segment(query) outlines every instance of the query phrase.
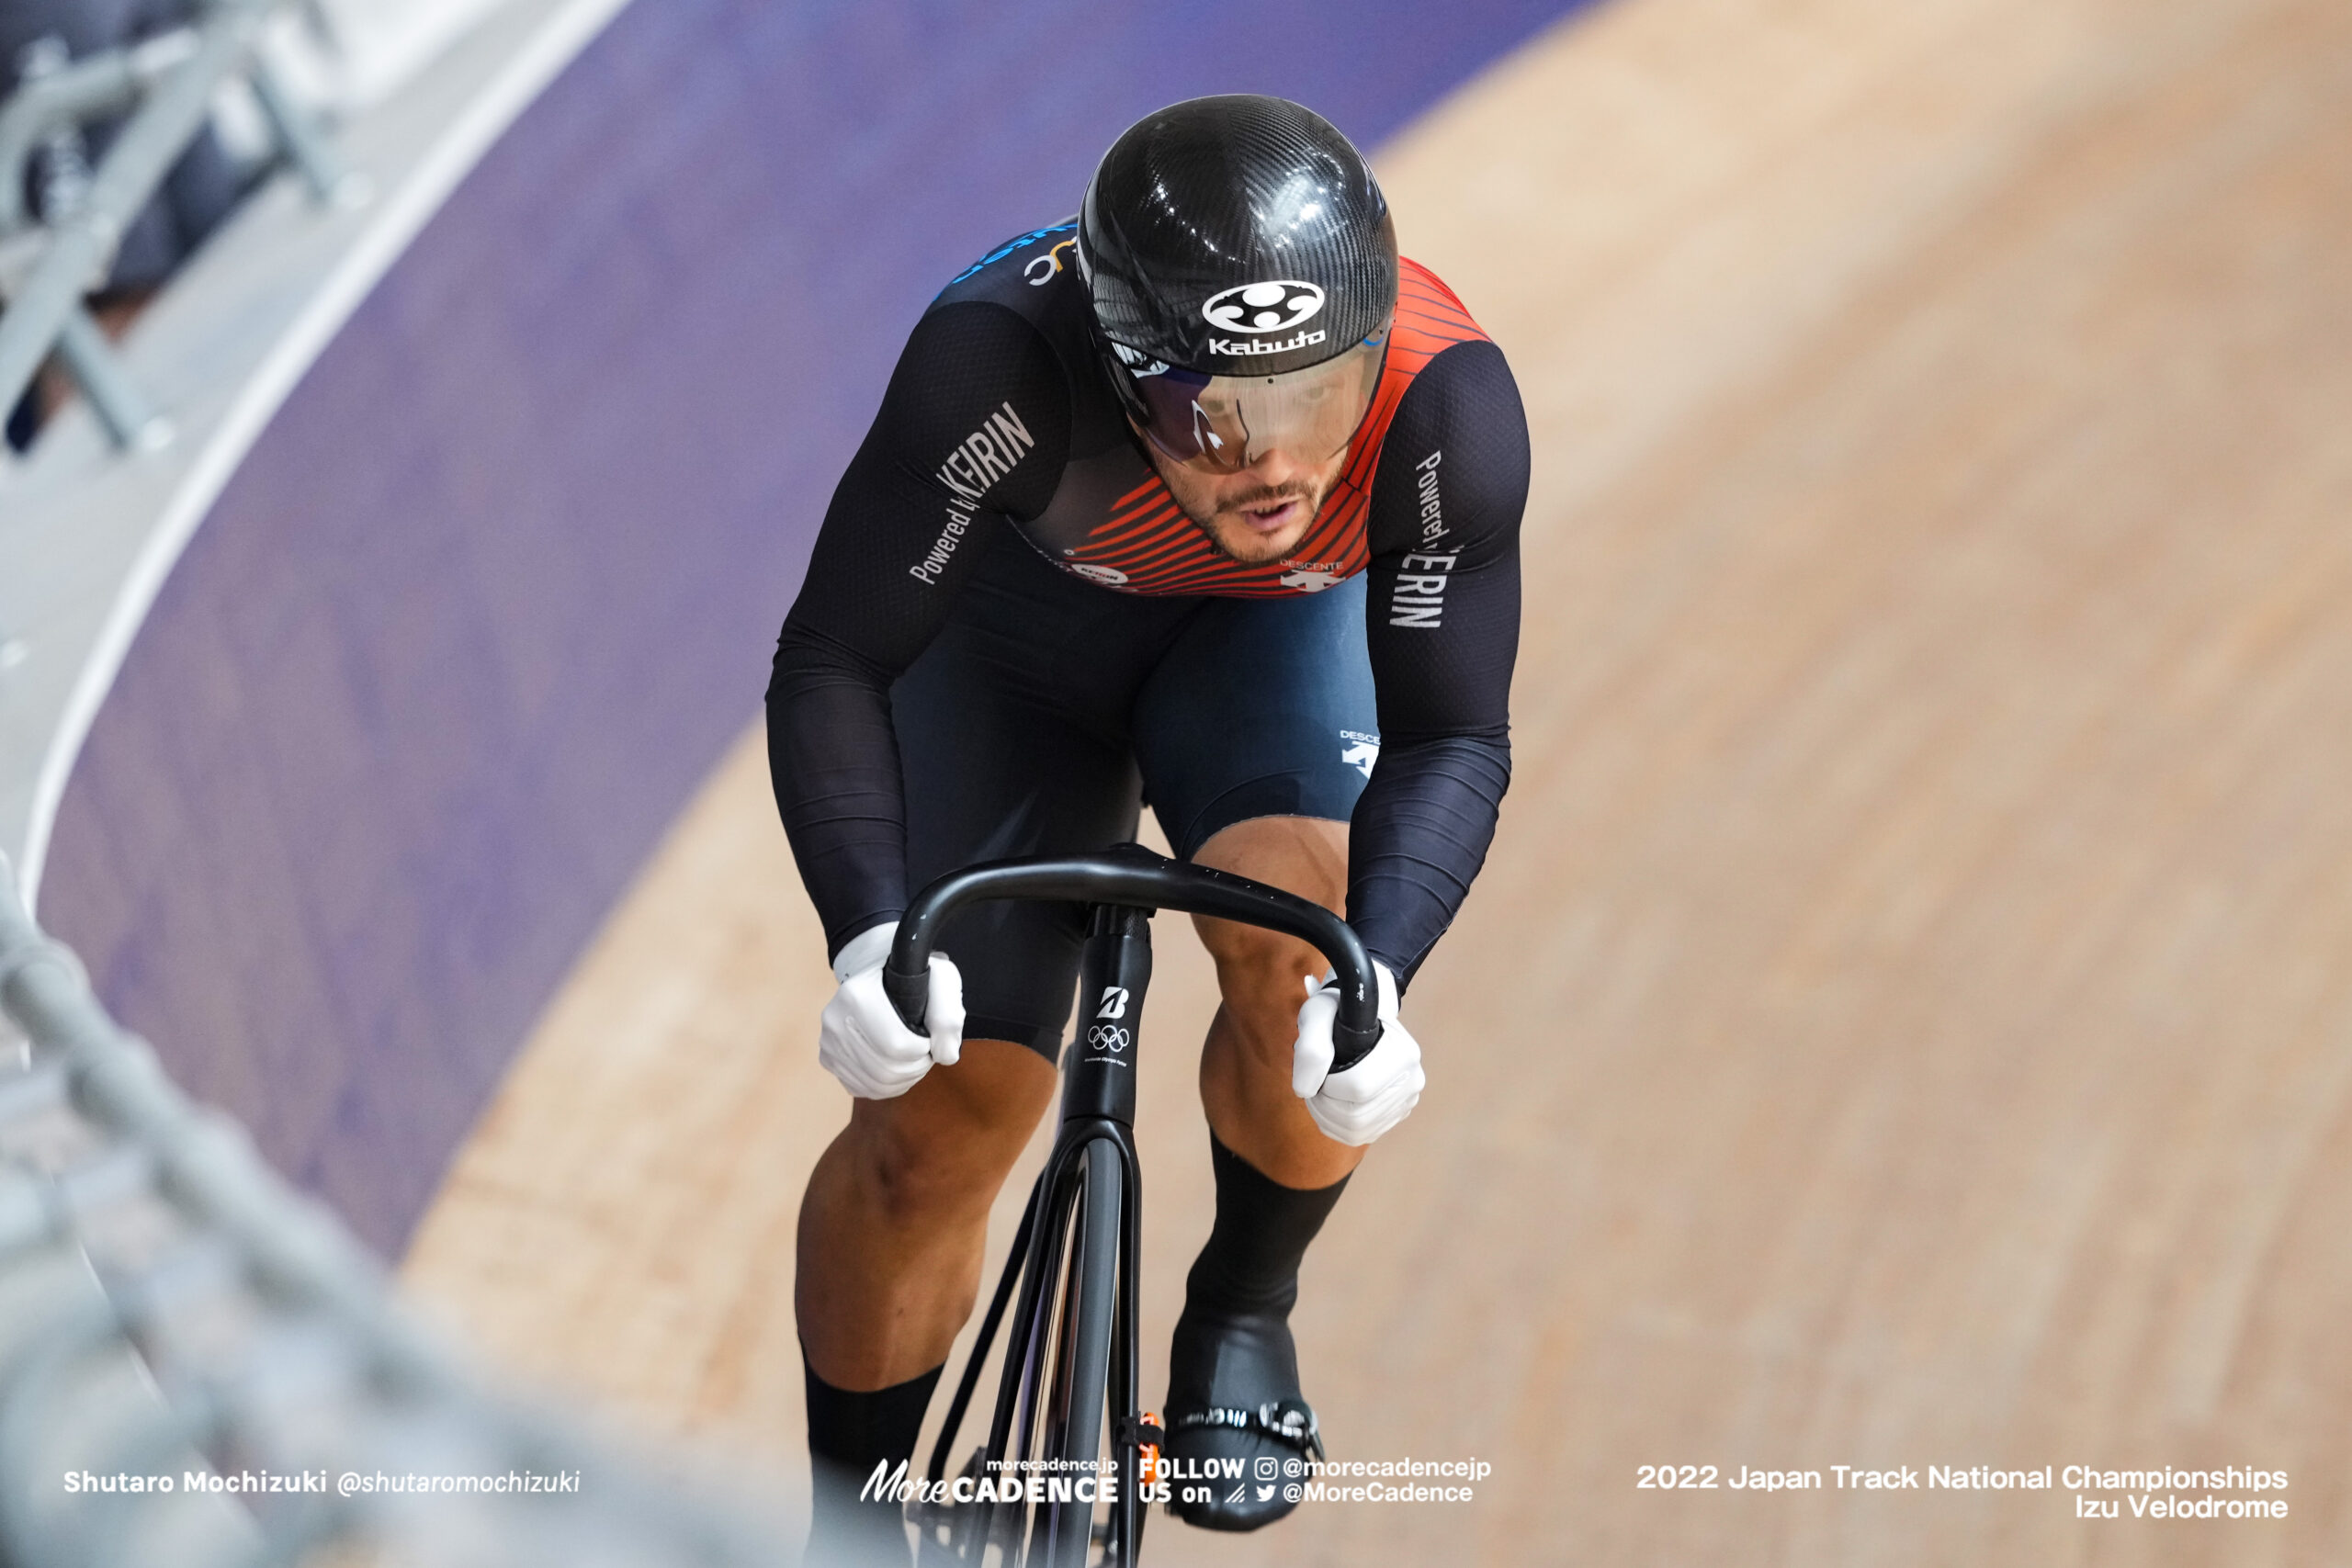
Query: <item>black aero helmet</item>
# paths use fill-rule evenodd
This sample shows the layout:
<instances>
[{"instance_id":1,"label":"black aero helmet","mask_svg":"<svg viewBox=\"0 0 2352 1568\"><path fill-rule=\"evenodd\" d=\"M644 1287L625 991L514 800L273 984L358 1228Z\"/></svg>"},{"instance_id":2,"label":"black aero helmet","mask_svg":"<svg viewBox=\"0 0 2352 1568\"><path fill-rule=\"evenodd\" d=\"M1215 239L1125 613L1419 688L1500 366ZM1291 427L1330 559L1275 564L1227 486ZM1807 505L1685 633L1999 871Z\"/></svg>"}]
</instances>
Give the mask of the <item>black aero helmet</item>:
<instances>
[{"instance_id":1,"label":"black aero helmet","mask_svg":"<svg viewBox=\"0 0 2352 1568\"><path fill-rule=\"evenodd\" d=\"M1174 459L1215 469L1236 469L1275 446L1317 462L1346 444L1369 405L1397 296L1398 265L1393 221L1376 181L1363 157L1336 128L1304 107L1273 96L1234 95L1187 100L1145 118L1115 141L1091 180L1080 214L1077 254L1103 338L1113 381L1139 427Z\"/></svg>"}]
</instances>

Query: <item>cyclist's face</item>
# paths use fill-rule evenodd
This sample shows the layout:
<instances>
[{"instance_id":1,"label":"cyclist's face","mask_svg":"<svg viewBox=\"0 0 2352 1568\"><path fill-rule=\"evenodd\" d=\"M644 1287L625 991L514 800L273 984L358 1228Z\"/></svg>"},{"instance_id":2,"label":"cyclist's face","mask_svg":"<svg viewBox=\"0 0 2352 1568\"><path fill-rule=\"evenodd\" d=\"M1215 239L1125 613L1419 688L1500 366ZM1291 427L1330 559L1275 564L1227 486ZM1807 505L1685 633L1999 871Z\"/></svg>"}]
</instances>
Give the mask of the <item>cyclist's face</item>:
<instances>
[{"instance_id":1,"label":"cyclist's face","mask_svg":"<svg viewBox=\"0 0 2352 1568\"><path fill-rule=\"evenodd\" d=\"M1147 440L1143 446L1179 506L1207 532L1220 551L1245 566L1262 564L1288 558L1306 531L1348 459L1346 445L1319 465L1300 465L1279 448L1262 454L1246 467L1229 474L1210 473L1173 461Z\"/></svg>"}]
</instances>

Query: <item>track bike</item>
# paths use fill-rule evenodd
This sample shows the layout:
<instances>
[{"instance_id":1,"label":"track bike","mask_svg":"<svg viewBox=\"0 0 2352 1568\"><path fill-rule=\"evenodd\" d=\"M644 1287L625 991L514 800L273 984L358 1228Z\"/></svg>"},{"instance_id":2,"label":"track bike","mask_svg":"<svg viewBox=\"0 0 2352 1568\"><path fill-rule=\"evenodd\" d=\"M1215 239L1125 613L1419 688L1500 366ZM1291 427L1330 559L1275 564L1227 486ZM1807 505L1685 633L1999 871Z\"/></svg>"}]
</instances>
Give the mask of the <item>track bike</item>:
<instances>
[{"instance_id":1,"label":"track bike","mask_svg":"<svg viewBox=\"0 0 2352 1568\"><path fill-rule=\"evenodd\" d=\"M1219 918L1293 935L1317 948L1332 964L1339 998L1333 1072L1359 1062L1379 1038L1374 967L1354 933L1339 916L1301 897L1239 877L1125 845L1100 853L993 862L951 873L921 892L901 919L883 978L886 991L910 1030L923 1032L929 959L944 920L962 907L991 898L1076 902L1088 909L1076 1035L1062 1051L1062 1118L922 1478L905 1507L918 1532L919 1565L996 1563L1012 1568L1133 1568L1140 1547L1146 1492L1165 1434L1138 1404L1137 1314L1141 1173L1132 1132L1136 1096L1135 1065L1151 965L1149 916L1161 908ZM946 1470L999 1329L1007 1335L988 1434L953 1478Z\"/></svg>"}]
</instances>

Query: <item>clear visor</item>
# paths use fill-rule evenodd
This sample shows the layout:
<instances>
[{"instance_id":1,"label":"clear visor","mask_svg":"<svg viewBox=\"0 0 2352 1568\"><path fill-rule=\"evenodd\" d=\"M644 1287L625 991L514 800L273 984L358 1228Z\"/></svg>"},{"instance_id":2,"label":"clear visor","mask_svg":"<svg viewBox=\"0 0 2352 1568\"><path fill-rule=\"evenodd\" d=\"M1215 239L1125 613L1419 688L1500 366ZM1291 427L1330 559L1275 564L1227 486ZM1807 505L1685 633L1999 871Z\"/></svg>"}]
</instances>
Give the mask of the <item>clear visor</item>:
<instances>
[{"instance_id":1,"label":"clear visor","mask_svg":"<svg viewBox=\"0 0 2352 1568\"><path fill-rule=\"evenodd\" d=\"M1170 459L1186 466L1219 473L1237 472L1276 450L1308 467L1323 462L1343 448L1361 424L1379 382L1388 330L1383 330L1336 357L1302 370L1273 376L1212 377L1165 366L1114 344L1136 400L1132 408L1147 438Z\"/></svg>"}]
</instances>

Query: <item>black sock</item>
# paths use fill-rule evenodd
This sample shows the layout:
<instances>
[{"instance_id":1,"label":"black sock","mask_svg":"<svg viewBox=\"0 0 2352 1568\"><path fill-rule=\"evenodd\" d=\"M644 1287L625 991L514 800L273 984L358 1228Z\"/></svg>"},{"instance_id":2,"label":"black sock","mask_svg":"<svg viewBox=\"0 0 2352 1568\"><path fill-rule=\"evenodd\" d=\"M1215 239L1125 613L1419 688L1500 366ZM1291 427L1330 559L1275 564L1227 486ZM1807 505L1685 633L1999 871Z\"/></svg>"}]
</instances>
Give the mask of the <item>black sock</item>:
<instances>
[{"instance_id":1,"label":"black sock","mask_svg":"<svg viewBox=\"0 0 2352 1568\"><path fill-rule=\"evenodd\" d=\"M808 1368L804 1348L804 1373L812 1478L812 1520L808 1559L810 1562L852 1562L862 1563L908 1560L901 1506L895 1500L860 1499L879 1464L887 1480L903 1460L910 1465L927 1404L944 1367L937 1368L900 1383L872 1392L845 1391L827 1383Z\"/></svg>"},{"instance_id":2,"label":"black sock","mask_svg":"<svg viewBox=\"0 0 2352 1568\"><path fill-rule=\"evenodd\" d=\"M1300 1190L1275 1183L1211 1135L1216 1198L1213 1232L1188 1275L1186 1313L1268 1314L1286 1317L1296 1299L1298 1269L1305 1253L1347 1185L1347 1177L1325 1188Z\"/></svg>"}]
</instances>

